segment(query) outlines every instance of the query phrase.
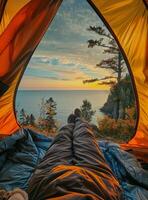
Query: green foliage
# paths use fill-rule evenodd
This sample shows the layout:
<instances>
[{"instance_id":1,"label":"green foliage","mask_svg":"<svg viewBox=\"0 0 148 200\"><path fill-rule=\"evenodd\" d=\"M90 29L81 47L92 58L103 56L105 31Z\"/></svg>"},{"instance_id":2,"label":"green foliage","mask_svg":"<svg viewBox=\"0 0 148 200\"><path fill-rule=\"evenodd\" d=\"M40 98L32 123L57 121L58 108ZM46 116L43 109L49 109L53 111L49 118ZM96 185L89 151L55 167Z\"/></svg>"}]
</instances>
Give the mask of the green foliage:
<instances>
[{"instance_id":1,"label":"green foliage","mask_svg":"<svg viewBox=\"0 0 148 200\"><path fill-rule=\"evenodd\" d=\"M35 126L35 118L33 114L30 115L29 116L23 108L20 110L19 117L19 123L24 126L30 125Z\"/></svg>"},{"instance_id":2,"label":"green foliage","mask_svg":"<svg viewBox=\"0 0 148 200\"><path fill-rule=\"evenodd\" d=\"M20 110L19 119L19 121L21 125L25 125L26 123L26 114L23 108Z\"/></svg>"},{"instance_id":3,"label":"green foliage","mask_svg":"<svg viewBox=\"0 0 148 200\"><path fill-rule=\"evenodd\" d=\"M107 101L100 110L107 115L114 119L127 119L128 117L128 115L126 111L129 108L135 107L135 97L133 91L133 89L131 83L130 76L128 75L126 75L125 78L121 79L120 82L111 87L110 93L108 97ZM136 117L137 116L134 116L134 120ZM136 114L136 111L135 112Z\"/></svg>"},{"instance_id":4,"label":"green foliage","mask_svg":"<svg viewBox=\"0 0 148 200\"><path fill-rule=\"evenodd\" d=\"M116 142L125 142L129 141L134 134L135 132L135 120L133 119L128 119L124 120L120 119L117 121L107 116L104 117L104 118L98 121L99 131L99 136L100 134L102 138L112 140Z\"/></svg>"},{"instance_id":5,"label":"green foliage","mask_svg":"<svg viewBox=\"0 0 148 200\"><path fill-rule=\"evenodd\" d=\"M32 128L38 131L42 131L46 132L46 136L47 135L50 133L54 133L57 128L56 126L56 122L55 117L57 113L56 112L56 103L53 99L53 98L46 99L46 101L43 97L40 108L40 116L37 122L36 121L35 116L32 114L27 114L25 110L23 108L18 112L17 110L17 113L19 117L19 122L23 127L27 127Z\"/></svg>"},{"instance_id":6,"label":"green foliage","mask_svg":"<svg viewBox=\"0 0 148 200\"><path fill-rule=\"evenodd\" d=\"M55 128L56 130L56 122L54 117L55 117L57 113L56 112L56 103L51 96L50 98L45 100L43 99L42 99L40 111L40 116L38 122L40 128L44 130L47 130L49 132L54 130Z\"/></svg>"},{"instance_id":7,"label":"green foliage","mask_svg":"<svg viewBox=\"0 0 148 200\"><path fill-rule=\"evenodd\" d=\"M83 103L80 109L82 113L82 116L86 121L91 122L92 118L96 111L92 110L92 106L90 102L87 100L83 100Z\"/></svg>"}]
</instances>

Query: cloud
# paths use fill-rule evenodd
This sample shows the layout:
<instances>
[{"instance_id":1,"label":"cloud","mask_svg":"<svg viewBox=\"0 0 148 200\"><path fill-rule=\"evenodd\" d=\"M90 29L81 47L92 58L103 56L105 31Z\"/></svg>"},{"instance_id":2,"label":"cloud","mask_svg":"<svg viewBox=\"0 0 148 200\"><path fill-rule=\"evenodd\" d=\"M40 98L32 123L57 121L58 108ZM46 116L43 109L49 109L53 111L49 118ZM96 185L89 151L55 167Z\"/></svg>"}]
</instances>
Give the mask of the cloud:
<instances>
[{"instance_id":1,"label":"cloud","mask_svg":"<svg viewBox=\"0 0 148 200\"><path fill-rule=\"evenodd\" d=\"M85 80L85 78L81 76L79 76L75 78L77 79L75 80Z\"/></svg>"},{"instance_id":2,"label":"cloud","mask_svg":"<svg viewBox=\"0 0 148 200\"><path fill-rule=\"evenodd\" d=\"M59 52L71 53L78 54L87 54L87 40L91 39L92 38L96 39L99 37L94 34L86 30L91 25L98 25L102 24L101 20L100 19L95 12L87 2L86 0L81 1L79 0L70 1L68 0L64 0L59 10L47 32L41 42L39 46L39 48L44 49L44 51L48 51L49 52L53 51L56 55ZM92 52L97 52L94 50L92 50Z\"/></svg>"},{"instance_id":3,"label":"cloud","mask_svg":"<svg viewBox=\"0 0 148 200\"><path fill-rule=\"evenodd\" d=\"M25 73L25 77L26 76L43 77L52 80L63 80L63 81L67 80L71 80L75 81L78 80L82 80L94 78L101 78L106 75L106 77L110 73L103 69L98 69L96 68L92 65L84 63L83 65L82 60L79 60L79 57L76 59L72 57L61 56L53 57L45 55L36 55L32 58L32 62L30 62L29 66L26 71ZM80 78L77 77L82 77Z\"/></svg>"},{"instance_id":4,"label":"cloud","mask_svg":"<svg viewBox=\"0 0 148 200\"><path fill-rule=\"evenodd\" d=\"M45 82L49 88L49 86L54 88L54 83L56 86L56 88L61 87L74 87L80 85L83 87L82 81L86 79L97 78L101 78L110 75L109 71L105 70L106 69L95 68L96 64L98 63L108 55L103 54L103 49L98 47L92 48L88 48L87 40L92 39L98 39L99 36L86 30L91 25L101 25L103 24L100 19L95 12L91 7L86 0L81 1L79 0L64 0L49 28L35 52L25 72L25 74L21 84L21 87L25 86L29 88L29 84L27 81L29 81L33 84L30 87L37 87L36 84L40 85L42 87L46 87Z\"/></svg>"},{"instance_id":5,"label":"cloud","mask_svg":"<svg viewBox=\"0 0 148 200\"><path fill-rule=\"evenodd\" d=\"M70 62L67 60L61 59L57 57L54 57L50 58L52 57L48 57L44 55L42 56L36 56L32 58L30 63L33 65L33 64L37 65L35 64L45 64L49 66L60 66L58 65L66 67L67 65L67 67L71 67L75 66L75 64L71 62Z\"/></svg>"},{"instance_id":6,"label":"cloud","mask_svg":"<svg viewBox=\"0 0 148 200\"><path fill-rule=\"evenodd\" d=\"M58 78L58 73L54 72L55 71L50 71L42 69L27 68L27 70L25 72L25 76L31 76L35 78L36 77L47 78L54 79L58 79L59 77Z\"/></svg>"},{"instance_id":7,"label":"cloud","mask_svg":"<svg viewBox=\"0 0 148 200\"><path fill-rule=\"evenodd\" d=\"M81 68L79 65L72 63L68 64L67 61L65 64L58 59L53 58L52 60L51 58L51 62L47 61L49 59L45 58L47 59L41 59L44 64L47 63L49 64L49 68L46 64L46 67L40 66L39 64L38 68L35 64L35 67L28 67L26 71L25 70L25 74L24 79L26 75L27 76L30 76L36 78L43 78L51 80L59 80L64 81L73 80L77 80L77 77L81 76L84 79L88 78L87 72L86 74L84 70L81 70ZM37 58L37 61L39 61L39 58ZM40 64L42 63L40 62L39 62ZM53 64L50 64L51 63Z\"/></svg>"}]
</instances>

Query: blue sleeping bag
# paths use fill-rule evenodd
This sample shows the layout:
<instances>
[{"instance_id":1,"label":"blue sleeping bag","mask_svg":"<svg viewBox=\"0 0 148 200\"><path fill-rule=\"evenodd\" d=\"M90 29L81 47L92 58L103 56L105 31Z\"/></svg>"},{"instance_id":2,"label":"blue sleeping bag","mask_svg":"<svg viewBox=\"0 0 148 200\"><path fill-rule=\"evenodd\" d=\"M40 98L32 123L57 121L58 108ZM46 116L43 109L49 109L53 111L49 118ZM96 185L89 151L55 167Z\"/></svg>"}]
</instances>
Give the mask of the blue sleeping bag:
<instances>
[{"instance_id":1,"label":"blue sleeping bag","mask_svg":"<svg viewBox=\"0 0 148 200\"><path fill-rule=\"evenodd\" d=\"M52 139L46 137L40 134L38 134L28 129L22 129L17 133L0 141L0 188L2 189L11 190L14 188L18 187L23 189L26 190L28 183L28 181L37 165L47 150L52 140Z\"/></svg>"},{"instance_id":2,"label":"blue sleeping bag","mask_svg":"<svg viewBox=\"0 0 148 200\"><path fill-rule=\"evenodd\" d=\"M123 190L123 194L124 200L148 200L148 171L144 170L141 166L141 165L133 155L121 149L119 145L111 142L103 141L99 141L99 146L108 164L112 170L114 174L118 180Z\"/></svg>"}]
</instances>

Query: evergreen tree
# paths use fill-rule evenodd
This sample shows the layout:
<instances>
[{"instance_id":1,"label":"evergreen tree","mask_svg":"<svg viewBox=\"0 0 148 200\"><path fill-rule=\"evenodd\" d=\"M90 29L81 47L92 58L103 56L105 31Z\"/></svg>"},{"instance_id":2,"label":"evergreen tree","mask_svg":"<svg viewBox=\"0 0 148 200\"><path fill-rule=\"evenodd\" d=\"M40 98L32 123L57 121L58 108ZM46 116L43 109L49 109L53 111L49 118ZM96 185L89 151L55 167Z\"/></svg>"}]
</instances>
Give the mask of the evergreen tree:
<instances>
[{"instance_id":1,"label":"evergreen tree","mask_svg":"<svg viewBox=\"0 0 148 200\"><path fill-rule=\"evenodd\" d=\"M19 120L21 125L26 125L26 118L27 116L23 108L20 110Z\"/></svg>"},{"instance_id":2,"label":"evergreen tree","mask_svg":"<svg viewBox=\"0 0 148 200\"><path fill-rule=\"evenodd\" d=\"M111 75L109 76L103 76L105 77L99 79L97 78L83 81L83 83L99 82L98 83L98 84L103 85L110 85L113 89L114 87L114 102L113 106L114 112L114 118L117 119L118 119L120 114L119 112L121 103L120 100L120 87L117 87L123 77L123 75L125 71L125 62L120 51L116 42L110 33L107 32L106 29L100 26L99 27L91 26L88 29L88 31L90 31L98 35L99 39L98 40L94 40L92 39L88 40L88 47L91 48L96 47L94 46L102 47L103 49L103 53L108 55L106 59L104 59L98 64L95 66L97 67L109 70L111 71ZM117 86L114 85L118 84L117 85Z\"/></svg>"},{"instance_id":3,"label":"evergreen tree","mask_svg":"<svg viewBox=\"0 0 148 200\"><path fill-rule=\"evenodd\" d=\"M120 82L121 79L123 74L125 71L125 62L120 51L116 42L110 33L107 32L106 29L100 26L99 27L91 26L88 29L88 31L90 31L98 35L98 37L101 37L97 40L93 40L93 39L88 40L88 47L91 48L96 47L94 46L102 47L103 49L103 53L108 55L106 59L104 59L98 64L95 66L97 67L105 69L110 70L112 74L111 76L106 76L102 78L98 79L92 79L84 81L84 83L89 82L98 82L98 84L112 85L116 83Z\"/></svg>"},{"instance_id":4,"label":"evergreen tree","mask_svg":"<svg viewBox=\"0 0 148 200\"><path fill-rule=\"evenodd\" d=\"M126 111L127 110L130 108L135 107L135 97L133 91L133 89L131 83L130 77L131 76L127 75L122 79L121 79L119 83L114 85L111 89L108 97L107 101L100 110L109 116L115 119L117 119L116 115L116 111L115 107L117 99L116 99L118 96L120 104L118 110L119 108L119 118L122 119L128 118L128 115Z\"/></svg>"},{"instance_id":5,"label":"evergreen tree","mask_svg":"<svg viewBox=\"0 0 148 200\"><path fill-rule=\"evenodd\" d=\"M92 106L90 102L87 100L83 100L83 103L80 109L82 113L82 116L86 121L91 122L92 118L95 113L95 112L96 111L92 110Z\"/></svg>"},{"instance_id":6,"label":"evergreen tree","mask_svg":"<svg viewBox=\"0 0 148 200\"><path fill-rule=\"evenodd\" d=\"M56 112L56 103L51 96L50 98L46 100L42 99L40 111L40 114L39 123L41 127L42 128L48 131L49 132L55 128L56 128L56 124L55 117L57 113Z\"/></svg>"}]
</instances>

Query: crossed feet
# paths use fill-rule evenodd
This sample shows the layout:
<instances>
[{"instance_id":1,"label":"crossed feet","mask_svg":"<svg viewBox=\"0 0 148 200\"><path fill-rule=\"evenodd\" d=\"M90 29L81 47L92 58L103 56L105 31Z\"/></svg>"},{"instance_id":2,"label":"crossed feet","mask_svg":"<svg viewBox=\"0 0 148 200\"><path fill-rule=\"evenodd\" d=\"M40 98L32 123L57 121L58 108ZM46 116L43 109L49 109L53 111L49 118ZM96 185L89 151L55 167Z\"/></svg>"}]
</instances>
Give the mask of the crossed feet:
<instances>
[{"instance_id":1,"label":"crossed feet","mask_svg":"<svg viewBox=\"0 0 148 200\"><path fill-rule=\"evenodd\" d=\"M80 109L78 108L77 107L74 111L74 114L70 114L68 117L67 122L70 123L75 123L76 119L77 118L81 118L82 114Z\"/></svg>"}]
</instances>

